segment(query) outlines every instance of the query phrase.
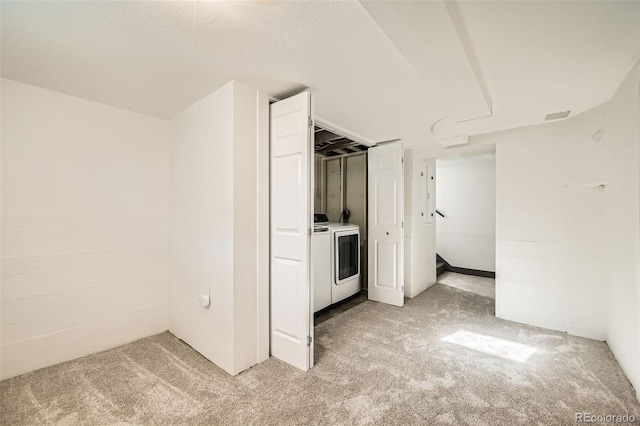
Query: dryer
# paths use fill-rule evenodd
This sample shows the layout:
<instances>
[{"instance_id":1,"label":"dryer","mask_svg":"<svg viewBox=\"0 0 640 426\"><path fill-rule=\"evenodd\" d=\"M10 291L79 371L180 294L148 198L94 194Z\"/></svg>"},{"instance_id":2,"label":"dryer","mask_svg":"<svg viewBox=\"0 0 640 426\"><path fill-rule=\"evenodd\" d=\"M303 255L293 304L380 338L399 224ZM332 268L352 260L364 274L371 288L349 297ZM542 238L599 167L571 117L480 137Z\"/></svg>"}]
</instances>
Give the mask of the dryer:
<instances>
[{"instance_id":1,"label":"dryer","mask_svg":"<svg viewBox=\"0 0 640 426\"><path fill-rule=\"evenodd\" d=\"M336 303L346 298L356 294L360 291L360 230L358 225L337 223L329 223L325 225L329 230L331 237L330 247L331 265L331 304Z\"/></svg>"}]
</instances>

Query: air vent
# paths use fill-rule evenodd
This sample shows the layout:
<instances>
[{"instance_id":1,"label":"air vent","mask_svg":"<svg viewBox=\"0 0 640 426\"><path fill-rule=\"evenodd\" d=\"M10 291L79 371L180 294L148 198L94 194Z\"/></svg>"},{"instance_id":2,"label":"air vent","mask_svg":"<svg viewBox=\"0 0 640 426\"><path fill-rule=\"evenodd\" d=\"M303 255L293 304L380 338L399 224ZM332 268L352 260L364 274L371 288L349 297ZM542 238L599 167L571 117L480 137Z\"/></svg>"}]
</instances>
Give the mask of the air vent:
<instances>
[{"instance_id":1,"label":"air vent","mask_svg":"<svg viewBox=\"0 0 640 426\"><path fill-rule=\"evenodd\" d=\"M568 117L570 113L570 111L562 111L564 112L560 112L548 114L545 117L545 121L555 120L558 119L562 119Z\"/></svg>"}]
</instances>

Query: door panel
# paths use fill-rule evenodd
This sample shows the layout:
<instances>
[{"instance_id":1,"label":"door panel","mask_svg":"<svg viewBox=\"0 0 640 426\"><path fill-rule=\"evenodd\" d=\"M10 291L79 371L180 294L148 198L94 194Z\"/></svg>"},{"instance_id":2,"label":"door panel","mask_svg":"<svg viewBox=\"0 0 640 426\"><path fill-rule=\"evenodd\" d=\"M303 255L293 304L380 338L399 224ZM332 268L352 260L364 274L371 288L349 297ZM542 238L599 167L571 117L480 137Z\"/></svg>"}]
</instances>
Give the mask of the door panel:
<instances>
[{"instance_id":1,"label":"door panel","mask_svg":"<svg viewBox=\"0 0 640 426\"><path fill-rule=\"evenodd\" d=\"M311 280L310 271L310 240L309 231L312 225L311 192L310 193L313 167L311 160L312 133L310 127L310 93L303 93L272 104L270 112L271 201L271 355L303 370L308 370L312 364L312 352L308 342L313 333Z\"/></svg>"},{"instance_id":2,"label":"door panel","mask_svg":"<svg viewBox=\"0 0 640 426\"><path fill-rule=\"evenodd\" d=\"M377 170L383 170L394 169L398 166L399 162L397 157L395 153L390 154L380 154L377 159Z\"/></svg>"},{"instance_id":3,"label":"door panel","mask_svg":"<svg viewBox=\"0 0 640 426\"><path fill-rule=\"evenodd\" d=\"M398 226L398 205L392 201L397 199L397 181L394 177L393 179L379 180L375 182L376 219L374 223L378 225Z\"/></svg>"},{"instance_id":4,"label":"door panel","mask_svg":"<svg viewBox=\"0 0 640 426\"><path fill-rule=\"evenodd\" d=\"M403 160L403 149L402 144L396 143L368 149L369 207L369 234L368 238L369 254L369 299L402 307L404 303L404 254L403 250L404 234L402 218L404 217Z\"/></svg>"},{"instance_id":5,"label":"door panel","mask_svg":"<svg viewBox=\"0 0 640 426\"><path fill-rule=\"evenodd\" d=\"M298 198L305 194L300 194L300 186L302 183L299 179L291 178L300 176L302 167L302 161L300 153L295 155L284 156L274 159L273 165L274 169L274 177L273 181L274 191L274 198L273 203L274 211L275 229L281 232L291 232L297 235L306 231L306 223L299 221L301 208L300 203L305 201Z\"/></svg>"},{"instance_id":6,"label":"door panel","mask_svg":"<svg viewBox=\"0 0 640 426\"><path fill-rule=\"evenodd\" d=\"M398 245L394 242L376 242L376 278L376 286L392 289L398 289L398 275L396 269L398 258Z\"/></svg>"}]
</instances>

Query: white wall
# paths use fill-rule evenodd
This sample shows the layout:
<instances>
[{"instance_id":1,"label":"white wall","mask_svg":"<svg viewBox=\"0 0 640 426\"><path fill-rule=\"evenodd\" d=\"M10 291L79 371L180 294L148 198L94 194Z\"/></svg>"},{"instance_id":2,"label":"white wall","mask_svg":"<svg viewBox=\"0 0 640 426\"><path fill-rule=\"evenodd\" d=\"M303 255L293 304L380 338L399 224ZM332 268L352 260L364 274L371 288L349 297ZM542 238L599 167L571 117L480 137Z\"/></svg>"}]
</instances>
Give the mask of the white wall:
<instances>
[{"instance_id":1,"label":"white wall","mask_svg":"<svg viewBox=\"0 0 640 426\"><path fill-rule=\"evenodd\" d=\"M609 302L607 333L607 341L620 364L634 385L638 395L640 395L640 108L639 89L640 73L637 65L615 95L607 112L605 127L605 140L612 146L609 154L611 183L604 190L605 246L607 266L605 273L607 277Z\"/></svg>"},{"instance_id":2,"label":"white wall","mask_svg":"<svg viewBox=\"0 0 640 426\"><path fill-rule=\"evenodd\" d=\"M436 242L437 253L453 266L463 268L495 272L495 229L496 207L495 157L492 153L479 155L438 159L436 163L437 171L437 209L444 214L444 219L436 214L437 226Z\"/></svg>"},{"instance_id":3,"label":"white wall","mask_svg":"<svg viewBox=\"0 0 640 426\"><path fill-rule=\"evenodd\" d=\"M258 352L257 346L258 338L257 300L258 290L258 233L258 152L257 147L258 133L259 91L234 81L233 116L233 250L233 331L234 335L233 348L233 373L236 374L256 364Z\"/></svg>"},{"instance_id":4,"label":"white wall","mask_svg":"<svg viewBox=\"0 0 640 426\"><path fill-rule=\"evenodd\" d=\"M257 363L259 358L258 337L259 320L257 307L260 277L258 267L261 263L258 255L260 244L258 237L260 200L258 174L258 141L265 142L257 128L263 129L266 99L255 90L234 82L230 82L212 94L183 111L171 120L170 263L170 295L171 305L170 330L228 373L236 374ZM203 291L203 286L210 286L211 306L200 307L199 296Z\"/></svg>"},{"instance_id":5,"label":"white wall","mask_svg":"<svg viewBox=\"0 0 640 426\"><path fill-rule=\"evenodd\" d=\"M167 271L168 237L168 122L128 111L3 79L2 84L2 247L1 379L109 348L166 330L168 326Z\"/></svg>"},{"instance_id":6,"label":"white wall","mask_svg":"<svg viewBox=\"0 0 640 426\"><path fill-rule=\"evenodd\" d=\"M359 154L345 157L346 174L345 179L345 208L351 212L349 223L358 225L360 230L360 278L361 288L368 291L368 245L367 220L367 195L368 197L367 184L368 179L367 172L367 154Z\"/></svg>"},{"instance_id":7,"label":"white wall","mask_svg":"<svg viewBox=\"0 0 640 426\"><path fill-rule=\"evenodd\" d=\"M367 196L367 158L366 154L359 154L345 157L346 168L345 185L345 208L351 212L349 222L360 227L361 239L361 244L365 248L367 243L366 236Z\"/></svg>"},{"instance_id":8,"label":"white wall","mask_svg":"<svg viewBox=\"0 0 640 426\"><path fill-rule=\"evenodd\" d=\"M405 180L405 270L405 297L414 298L436 282L436 260L435 241L436 229L435 210L436 188L436 164L434 159L425 159L414 155L413 151L405 151Z\"/></svg>"},{"instance_id":9,"label":"white wall","mask_svg":"<svg viewBox=\"0 0 640 426\"><path fill-rule=\"evenodd\" d=\"M503 318L603 340L606 333L606 308L601 302L605 295L605 262L602 250L602 191L597 185L582 188L571 185L587 185L603 181L606 175L605 163L606 143L594 144L590 137L602 124L602 109L596 109L562 122L503 133L497 137L497 238L496 315Z\"/></svg>"},{"instance_id":10,"label":"white wall","mask_svg":"<svg viewBox=\"0 0 640 426\"><path fill-rule=\"evenodd\" d=\"M233 268L233 162L233 84L230 83L183 111L171 120L170 226L170 262L169 291L171 303L170 331L228 372L233 370L232 334ZM198 298L205 285L210 286L211 305L207 308L200 307Z\"/></svg>"},{"instance_id":11,"label":"white wall","mask_svg":"<svg viewBox=\"0 0 640 426\"><path fill-rule=\"evenodd\" d=\"M343 208L342 182L342 165L341 158L332 158L325 161L326 170L325 168L325 212L330 222L336 223L340 221Z\"/></svg>"},{"instance_id":12,"label":"white wall","mask_svg":"<svg viewBox=\"0 0 640 426\"><path fill-rule=\"evenodd\" d=\"M322 156L314 153L314 213L322 213L322 190L323 186L322 182L323 174L322 169L323 165Z\"/></svg>"},{"instance_id":13,"label":"white wall","mask_svg":"<svg viewBox=\"0 0 640 426\"><path fill-rule=\"evenodd\" d=\"M257 329L257 362L265 361L270 355L270 214L270 130L269 97L263 93L258 93L257 100L257 136L256 140L257 166L256 184L257 192L257 241L258 245L257 268L257 311L256 315Z\"/></svg>"},{"instance_id":14,"label":"white wall","mask_svg":"<svg viewBox=\"0 0 640 426\"><path fill-rule=\"evenodd\" d=\"M502 318L568 332L573 334L607 341L626 374L637 389L640 385L638 374L640 322L639 306L640 268L638 261L640 257L640 143L638 91L638 71L637 66L609 103L564 121L476 137L475 142L497 142L497 250L496 315ZM599 130L605 133L598 144L593 138Z\"/></svg>"}]
</instances>

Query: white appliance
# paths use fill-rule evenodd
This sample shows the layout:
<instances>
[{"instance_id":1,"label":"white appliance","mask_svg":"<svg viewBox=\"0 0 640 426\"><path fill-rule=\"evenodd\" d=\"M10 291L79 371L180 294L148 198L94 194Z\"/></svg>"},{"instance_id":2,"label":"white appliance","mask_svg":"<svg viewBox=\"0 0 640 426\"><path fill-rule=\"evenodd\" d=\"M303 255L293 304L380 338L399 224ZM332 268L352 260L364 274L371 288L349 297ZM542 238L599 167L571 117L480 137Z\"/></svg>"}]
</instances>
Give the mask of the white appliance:
<instances>
[{"instance_id":1,"label":"white appliance","mask_svg":"<svg viewBox=\"0 0 640 426\"><path fill-rule=\"evenodd\" d=\"M327 226L315 225L311 240L311 251L313 276L314 296L314 313L329 306L332 302L331 289L332 271L331 262L331 233Z\"/></svg>"},{"instance_id":2,"label":"white appliance","mask_svg":"<svg viewBox=\"0 0 640 426\"><path fill-rule=\"evenodd\" d=\"M336 303L350 296L357 294L360 290L360 231L358 225L350 224L330 223L325 226L329 229L331 236L331 303Z\"/></svg>"},{"instance_id":3,"label":"white appliance","mask_svg":"<svg viewBox=\"0 0 640 426\"><path fill-rule=\"evenodd\" d=\"M360 292L360 232L359 225L321 222L314 224L314 231L311 239L312 263L314 282L314 313Z\"/></svg>"}]
</instances>

